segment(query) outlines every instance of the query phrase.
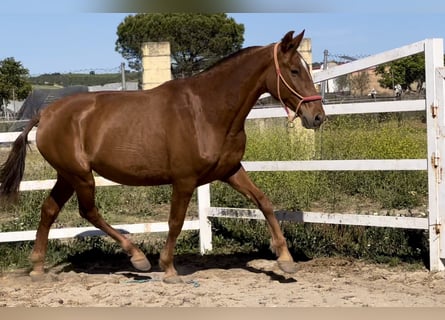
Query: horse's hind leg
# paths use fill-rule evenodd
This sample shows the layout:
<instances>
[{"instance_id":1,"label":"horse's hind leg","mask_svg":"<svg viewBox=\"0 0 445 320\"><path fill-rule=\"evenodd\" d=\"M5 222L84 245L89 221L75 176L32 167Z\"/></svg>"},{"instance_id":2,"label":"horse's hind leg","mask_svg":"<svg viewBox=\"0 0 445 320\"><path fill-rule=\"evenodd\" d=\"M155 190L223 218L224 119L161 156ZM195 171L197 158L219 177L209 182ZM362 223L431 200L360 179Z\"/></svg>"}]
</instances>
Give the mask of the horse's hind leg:
<instances>
[{"instance_id":1,"label":"horse's hind leg","mask_svg":"<svg viewBox=\"0 0 445 320\"><path fill-rule=\"evenodd\" d=\"M77 177L73 179L78 200L80 215L91 223L96 227L107 234L120 244L124 251L131 256L131 261L134 267L139 270L144 271L150 270L151 266L148 260L142 251L138 248L129 240L106 222L99 213L95 203L94 195L95 193L95 184L93 175L91 173L82 179Z\"/></svg>"},{"instance_id":2,"label":"horse's hind leg","mask_svg":"<svg viewBox=\"0 0 445 320\"><path fill-rule=\"evenodd\" d=\"M273 211L272 205L270 201L260 189L251 181L243 167L241 167L237 172L226 180L225 181L230 184L233 188L241 193L255 203L258 208L262 211L267 221L272 238L271 245L272 250L275 252L278 258L278 265L283 272L290 273L296 273L296 266L290 253L287 246L285 237L284 237L277 219Z\"/></svg>"},{"instance_id":3,"label":"horse's hind leg","mask_svg":"<svg viewBox=\"0 0 445 320\"><path fill-rule=\"evenodd\" d=\"M41 207L41 217L37 231L34 246L30 258L33 265L30 275L33 280L39 280L44 274L44 262L47 249L49 231L51 226L56 219L63 206L73 194L74 190L70 184L59 175L55 185Z\"/></svg>"}]
</instances>

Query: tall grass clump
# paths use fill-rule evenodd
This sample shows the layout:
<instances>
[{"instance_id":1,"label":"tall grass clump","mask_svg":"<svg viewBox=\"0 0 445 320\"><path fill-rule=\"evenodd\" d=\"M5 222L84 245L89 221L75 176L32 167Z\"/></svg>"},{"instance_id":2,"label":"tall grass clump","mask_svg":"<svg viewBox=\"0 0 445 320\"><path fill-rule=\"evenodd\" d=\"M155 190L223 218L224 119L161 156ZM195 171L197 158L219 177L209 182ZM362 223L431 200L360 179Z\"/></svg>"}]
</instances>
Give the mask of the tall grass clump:
<instances>
[{"instance_id":1,"label":"tall grass clump","mask_svg":"<svg viewBox=\"0 0 445 320\"><path fill-rule=\"evenodd\" d=\"M427 158L426 128L419 115L413 114L403 122L397 115L385 115L382 120L382 115L355 115L334 117L318 132L317 157L321 159L419 159ZM345 171L343 172L325 172L325 178L331 189L339 190L331 194L331 207L335 209L338 195L354 196L358 195L371 201L381 208L388 209L410 209L426 204L427 173L423 171Z\"/></svg>"}]
</instances>

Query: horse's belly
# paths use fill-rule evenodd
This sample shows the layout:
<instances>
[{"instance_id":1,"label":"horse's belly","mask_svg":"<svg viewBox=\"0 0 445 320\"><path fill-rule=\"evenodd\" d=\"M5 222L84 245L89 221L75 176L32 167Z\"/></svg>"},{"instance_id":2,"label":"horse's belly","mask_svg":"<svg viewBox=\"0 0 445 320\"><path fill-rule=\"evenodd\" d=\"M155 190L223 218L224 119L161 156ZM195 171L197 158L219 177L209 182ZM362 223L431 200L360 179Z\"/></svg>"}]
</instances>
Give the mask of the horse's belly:
<instances>
[{"instance_id":1,"label":"horse's belly","mask_svg":"<svg viewBox=\"0 0 445 320\"><path fill-rule=\"evenodd\" d=\"M101 176L105 178L123 185L142 186L158 185L171 183L171 177L165 173L165 171L153 168L150 168L150 170L142 168L133 168L119 167L119 168L112 166L102 165L100 166L93 166L93 170Z\"/></svg>"},{"instance_id":2,"label":"horse's belly","mask_svg":"<svg viewBox=\"0 0 445 320\"><path fill-rule=\"evenodd\" d=\"M179 179L195 179L198 185L216 180L223 180L236 172L240 166L239 160L232 159L229 161L210 163L205 163L201 161L190 163L184 159L181 161L174 162L174 165L167 163L166 158L143 162L137 161L130 161L124 162L123 160L117 161L115 157L111 157L105 161L92 165L92 169L105 178L121 184L128 185L143 186L169 184Z\"/></svg>"},{"instance_id":3,"label":"horse's belly","mask_svg":"<svg viewBox=\"0 0 445 320\"><path fill-rule=\"evenodd\" d=\"M118 152L114 151L109 153L108 155L104 154L95 157L91 164L91 168L103 177L122 184L129 185L153 185L166 184L171 182L171 174L169 173L168 166L165 159L161 152L154 152L149 155L142 154L138 152L126 150L127 151L122 150Z\"/></svg>"}]
</instances>

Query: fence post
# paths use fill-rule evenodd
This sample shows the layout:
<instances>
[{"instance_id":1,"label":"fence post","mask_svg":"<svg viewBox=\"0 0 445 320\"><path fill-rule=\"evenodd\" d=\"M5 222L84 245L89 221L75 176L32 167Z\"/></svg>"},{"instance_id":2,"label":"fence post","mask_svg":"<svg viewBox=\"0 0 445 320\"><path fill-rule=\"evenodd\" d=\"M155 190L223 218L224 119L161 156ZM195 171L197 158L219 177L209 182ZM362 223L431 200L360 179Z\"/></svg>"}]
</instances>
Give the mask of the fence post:
<instances>
[{"instance_id":1,"label":"fence post","mask_svg":"<svg viewBox=\"0 0 445 320\"><path fill-rule=\"evenodd\" d=\"M211 223L208 217L209 212L210 208L210 184L206 184L198 187L198 191L197 195L198 199L199 228L200 244L200 250L201 254L205 254L208 251L212 251L212 238Z\"/></svg>"},{"instance_id":2,"label":"fence post","mask_svg":"<svg viewBox=\"0 0 445 320\"><path fill-rule=\"evenodd\" d=\"M443 170L445 167L445 115L443 79L438 76L439 69L444 66L443 61L443 39L429 39L425 41L425 63L426 97L427 132L428 146L428 178L429 236L430 266L430 271L440 271L445 270L444 263L444 241L445 189L445 183L443 175Z\"/></svg>"},{"instance_id":3,"label":"fence post","mask_svg":"<svg viewBox=\"0 0 445 320\"><path fill-rule=\"evenodd\" d=\"M442 67L436 69L436 80L438 85L436 89L438 104L441 108L442 112L441 116L440 137L440 143L444 148L445 120L445 82L445 69L442 65ZM444 204L445 200L445 195L443 191L444 187L442 187L441 200L442 198L441 206L439 207L440 223L441 221L440 227L439 256L441 260L442 264L442 270L444 270L445 260L445 208ZM442 158L441 168L445 168L445 159L443 159ZM445 154L443 152L444 158L445 158Z\"/></svg>"}]
</instances>

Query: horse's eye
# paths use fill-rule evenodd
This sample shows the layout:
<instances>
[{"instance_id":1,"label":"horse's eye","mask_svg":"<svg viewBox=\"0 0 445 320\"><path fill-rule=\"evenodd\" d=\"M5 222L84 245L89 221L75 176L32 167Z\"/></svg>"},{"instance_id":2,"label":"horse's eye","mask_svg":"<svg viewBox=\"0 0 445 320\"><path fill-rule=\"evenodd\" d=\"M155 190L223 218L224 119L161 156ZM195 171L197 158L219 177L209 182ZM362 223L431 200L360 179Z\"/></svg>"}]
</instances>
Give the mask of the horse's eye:
<instances>
[{"instance_id":1,"label":"horse's eye","mask_svg":"<svg viewBox=\"0 0 445 320\"><path fill-rule=\"evenodd\" d=\"M291 71L292 76L293 75L298 75L299 74L299 70L293 69Z\"/></svg>"}]
</instances>

